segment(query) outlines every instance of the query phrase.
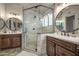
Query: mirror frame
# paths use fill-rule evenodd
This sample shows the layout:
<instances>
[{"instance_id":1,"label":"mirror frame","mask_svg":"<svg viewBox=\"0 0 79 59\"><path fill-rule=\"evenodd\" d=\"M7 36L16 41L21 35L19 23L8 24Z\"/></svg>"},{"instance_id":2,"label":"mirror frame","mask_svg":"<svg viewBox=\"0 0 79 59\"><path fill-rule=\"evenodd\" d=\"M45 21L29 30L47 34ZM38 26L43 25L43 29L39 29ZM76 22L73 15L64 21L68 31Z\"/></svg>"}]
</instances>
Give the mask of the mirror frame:
<instances>
[{"instance_id":1,"label":"mirror frame","mask_svg":"<svg viewBox=\"0 0 79 59\"><path fill-rule=\"evenodd\" d=\"M10 29L7 24L8 20L13 19L13 18L18 20L22 23L20 19L14 17L10 17L12 18L7 19L6 24L6 26L9 30L14 31L18 31L18 29L14 30ZM20 29L20 28L19 27L19 29Z\"/></svg>"},{"instance_id":2,"label":"mirror frame","mask_svg":"<svg viewBox=\"0 0 79 59\"><path fill-rule=\"evenodd\" d=\"M0 18L0 19L3 23L2 29L1 27L0 30L2 30L5 26L6 24L3 18ZM2 25L2 24L1 23L1 25Z\"/></svg>"},{"instance_id":3,"label":"mirror frame","mask_svg":"<svg viewBox=\"0 0 79 59\"><path fill-rule=\"evenodd\" d=\"M63 11L71 6L79 6L79 5L78 5L74 4L76 5L71 5L67 6L60 11L57 15L55 19L56 20L58 19L56 18L59 18L63 13ZM55 22L55 27L56 27L58 31L65 32L66 32L68 31L64 31L63 29L63 31L58 29L58 27L56 25L56 21ZM69 33L73 33L78 30L79 30L79 28L76 28L75 30L74 28L72 32L68 32ZM71 14L71 16L72 16L72 15Z\"/></svg>"}]
</instances>

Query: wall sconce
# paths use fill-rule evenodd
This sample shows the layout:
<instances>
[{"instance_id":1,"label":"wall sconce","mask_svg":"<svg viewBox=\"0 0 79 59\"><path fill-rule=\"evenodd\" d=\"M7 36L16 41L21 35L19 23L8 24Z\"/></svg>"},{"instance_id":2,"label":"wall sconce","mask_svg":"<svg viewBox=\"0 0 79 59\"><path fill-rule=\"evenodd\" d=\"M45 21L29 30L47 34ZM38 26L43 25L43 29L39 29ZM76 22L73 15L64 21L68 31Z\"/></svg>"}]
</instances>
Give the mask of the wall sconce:
<instances>
[{"instance_id":1,"label":"wall sconce","mask_svg":"<svg viewBox=\"0 0 79 59\"><path fill-rule=\"evenodd\" d=\"M11 12L10 14L14 15L15 16L18 14L16 13Z\"/></svg>"},{"instance_id":2,"label":"wall sconce","mask_svg":"<svg viewBox=\"0 0 79 59\"><path fill-rule=\"evenodd\" d=\"M17 13L11 12L8 14L8 18L14 17L15 18L21 19L20 15Z\"/></svg>"},{"instance_id":3,"label":"wall sconce","mask_svg":"<svg viewBox=\"0 0 79 59\"><path fill-rule=\"evenodd\" d=\"M10 12L9 14L9 18L12 17L17 17L17 13Z\"/></svg>"}]
</instances>

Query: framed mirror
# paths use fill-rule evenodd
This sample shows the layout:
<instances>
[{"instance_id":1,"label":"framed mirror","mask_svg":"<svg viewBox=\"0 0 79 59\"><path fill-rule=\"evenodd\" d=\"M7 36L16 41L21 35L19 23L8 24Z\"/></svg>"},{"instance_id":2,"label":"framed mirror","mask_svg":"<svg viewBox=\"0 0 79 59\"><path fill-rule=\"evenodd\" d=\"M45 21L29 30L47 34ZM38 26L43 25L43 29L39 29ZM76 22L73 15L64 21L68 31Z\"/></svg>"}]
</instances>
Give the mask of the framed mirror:
<instances>
[{"instance_id":1,"label":"framed mirror","mask_svg":"<svg viewBox=\"0 0 79 59\"><path fill-rule=\"evenodd\" d=\"M79 5L72 5L68 6L61 11L60 12L57 16L56 19L56 27L59 31L71 33L71 32L75 32L75 31L79 30Z\"/></svg>"},{"instance_id":2,"label":"framed mirror","mask_svg":"<svg viewBox=\"0 0 79 59\"><path fill-rule=\"evenodd\" d=\"M0 30L2 30L3 29L5 25L5 21L1 18L0 19Z\"/></svg>"},{"instance_id":3,"label":"framed mirror","mask_svg":"<svg viewBox=\"0 0 79 59\"><path fill-rule=\"evenodd\" d=\"M12 17L13 18L9 18L6 22L6 24L7 28L13 31L17 31L21 30L22 26L22 21L20 19Z\"/></svg>"}]
</instances>

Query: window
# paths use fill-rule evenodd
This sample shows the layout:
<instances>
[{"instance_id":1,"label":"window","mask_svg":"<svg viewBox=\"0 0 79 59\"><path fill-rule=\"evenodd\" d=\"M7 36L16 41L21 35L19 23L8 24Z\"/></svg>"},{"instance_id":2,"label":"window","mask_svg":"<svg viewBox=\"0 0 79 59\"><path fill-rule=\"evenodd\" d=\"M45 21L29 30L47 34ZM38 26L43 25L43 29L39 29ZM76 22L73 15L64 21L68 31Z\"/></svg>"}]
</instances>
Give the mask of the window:
<instances>
[{"instance_id":1,"label":"window","mask_svg":"<svg viewBox=\"0 0 79 59\"><path fill-rule=\"evenodd\" d=\"M40 19L43 27L46 27L52 25L52 19L53 21L52 13L50 13L46 15L41 19Z\"/></svg>"},{"instance_id":2,"label":"window","mask_svg":"<svg viewBox=\"0 0 79 59\"><path fill-rule=\"evenodd\" d=\"M49 25L52 25L52 19L53 21L52 17L52 14L48 14L49 18Z\"/></svg>"},{"instance_id":3,"label":"window","mask_svg":"<svg viewBox=\"0 0 79 59\"><path fill-rule=\"evenodd\" d=\"M41 19L41 23L44 28L45 22L44 24L44 19Z\"/></svg>"},{"instance_id":4,"label":"window","mask_svg":"<svg viewBox=\"0 0 79 59\"><path fill-rule=\"evenodd\" d=\"M44 26L48 26L48 18L47 14L44 18L45 24Z\"/></svg>"}]
</instances>

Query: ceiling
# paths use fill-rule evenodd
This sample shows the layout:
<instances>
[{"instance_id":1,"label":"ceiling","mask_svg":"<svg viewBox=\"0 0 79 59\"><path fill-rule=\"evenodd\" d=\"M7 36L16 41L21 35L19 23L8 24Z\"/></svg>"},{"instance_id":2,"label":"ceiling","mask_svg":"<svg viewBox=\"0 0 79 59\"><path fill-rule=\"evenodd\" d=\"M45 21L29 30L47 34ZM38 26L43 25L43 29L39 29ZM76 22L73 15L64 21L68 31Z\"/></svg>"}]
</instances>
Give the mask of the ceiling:
<instances>
[{"instance_id":1,"label":"ceiling","mask_svg":"<svg viewBox=\"0 0 79 59\"><path fill-rule=\"evenodd\" d=\"M39 5L47 6L48 7L53 8L53 4L51 3L23 3L19 5L23 6L24 9L26 9ZM49 10L49 8L44 7L40 6L39 8L32 8L31 10L39 13L39 9L41 12L40 13L42 14Z\"/></svg>"},{"instance_id":2,"label":"ceiling","mask_svg":"<svg viewBox=\"0 0 79 59\"><path fill-rule=\"evenodd\" d=\"M17 5L21 6L25 9L35 6L40 5L42 5L53 8L53 3L6 3L6 5Z\"/></svg>"},{"instance_id":3,"label":"ceiling","mask_svg":"<svg viewBox=\"0 0 79 59\"><path fill-rule=\"evenodd\" d=\"M28 8L39 5L43 5L49 7L53 8L52 7L53 4L51 3L21 3L21 4L24 8L24 9Z\"/></svg>"},{"instance_id":4,"label":"ceiling","mask_svg":"<svg viewBox=\"0 0 79 59\"><path fill-rule=\"evenodd\" d=\"M48 7L53 8L53 3L6 3L6 6L13 6L11 7L15 6L16 8L16 6L21 7L24 9L26 9L39 5L47 6ZM40 13L42 14L46 12L46 11L50 9L45 7L40 7L40 11L42 11ZM32 8L31 10L36 12L36 10L39 14L39 8Z\"/></svg>"}]
</instances>

